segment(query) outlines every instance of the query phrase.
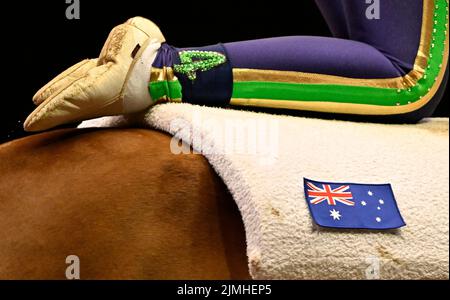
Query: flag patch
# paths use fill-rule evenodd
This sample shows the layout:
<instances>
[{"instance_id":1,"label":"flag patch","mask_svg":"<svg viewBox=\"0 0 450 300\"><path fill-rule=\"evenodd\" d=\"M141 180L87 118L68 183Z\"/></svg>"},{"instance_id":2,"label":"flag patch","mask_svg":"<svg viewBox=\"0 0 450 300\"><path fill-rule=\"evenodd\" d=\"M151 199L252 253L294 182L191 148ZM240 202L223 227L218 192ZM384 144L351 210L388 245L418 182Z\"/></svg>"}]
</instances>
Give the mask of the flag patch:
<instances>
[{"instance_id":1,"label":"flag patch","mask_svg":"<svg viewBox=\"0 0 450 300\"><path fill-rule=\"evenodd\" d=\"M377 230L398 228L406 225L400 213L390 184L366 184L344 183L322 182L311 180L304 177L304 190L307 203L314 222L323 227L340 228L367 229L375 229Z\"/></svg>"}]
</instances>

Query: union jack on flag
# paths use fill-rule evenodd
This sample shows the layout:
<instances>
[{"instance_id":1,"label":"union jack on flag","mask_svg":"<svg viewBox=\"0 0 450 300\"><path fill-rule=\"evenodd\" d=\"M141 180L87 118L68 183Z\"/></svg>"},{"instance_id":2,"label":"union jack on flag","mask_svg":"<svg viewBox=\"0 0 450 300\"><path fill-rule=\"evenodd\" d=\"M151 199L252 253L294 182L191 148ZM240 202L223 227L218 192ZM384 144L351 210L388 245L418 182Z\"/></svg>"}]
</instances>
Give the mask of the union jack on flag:
<instances>
[{"instance_id":1,"label":"union jack on flag","mask_svg":"<svg viewBox=\"0 0 450 300\"><path fill-rule=\"evenodd\" d=\"M354 206L355 205L354 201L351 201L353 198L352 192L348 191L350 187L349 185L342 185L338 187L333 189L330 184L321 184L322 188L318 187L311 182L306 183L310 189L307 190L308 196L311 197L310 203L315 205L327 200L328 205L336 205L337 202L350 206Z\"/></svg>"},{"instance_id":2,"label":"union jack on flag","mask_svg":"<svg viewBox=\"0 0 450 300\"><path fill-rule=\"evenodd\" d=\"M323 227L365 229L391 229L405 226L405 223L400 213L390 184L371 184L349 183L322 182L304 178L304 192L310 213L315 223Z\"/></svg>"}]
</instances>

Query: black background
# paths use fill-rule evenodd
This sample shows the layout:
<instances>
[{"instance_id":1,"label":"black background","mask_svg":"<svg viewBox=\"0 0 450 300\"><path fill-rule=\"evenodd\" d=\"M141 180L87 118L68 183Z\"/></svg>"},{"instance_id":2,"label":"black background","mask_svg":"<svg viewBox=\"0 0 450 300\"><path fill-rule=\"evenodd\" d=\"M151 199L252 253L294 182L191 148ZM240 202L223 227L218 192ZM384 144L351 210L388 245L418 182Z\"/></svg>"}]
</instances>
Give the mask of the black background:
<instances>
[{"instance_id":1,"label":"black background","mask_svg":"<svg viewBox=\"0 0 450 300\"><path fill-rule=\"evenodd\" d=\"M221 42L285 35L317 35L330 36L329 30L312 0L301 0L293 1L281 0L268 2L258 1L211 1L203 3L198 1L171 2L167 1L143 0L108 1L104 0L81 0L81 20L67 20L65 16L66 0L36 1L0 1L1 8L2 36L2 76L0 116L0 142L23 136L22 123L34 107L31 101L33 94L44 84L66 68L82 59L97 56L110 30L116 25L123 22L128 18L139 15L152 19L160 26L169 43L181 47L206 45ZM88 290L94 285L102 287L102 295L108 292L129 297L131 290L150 298L159 292L163 295L175 295L178 282L145 282L141 281L113 282L28 282L24 289L24 282L8 282L8 284L17 287L12 291L16 295L20 292L43 293L47 296L57 292L59 297L85 296L83 286ZM367 282L363 285L359 282L342 282L331 283L302 281L302 287L311 288L322 295L355 295L360 298L366 296L368 291L383 291L379 296L386 296L390 292L384 288L389 284L392 289L404 294L407 290L423 288L428 297L436 290L437 284L428 281L414 282ZM304 295L298 282L278 281L274 283L274 293L280 300L280 294L289 295ZM448 116L448 101L444 100L436 112L436 116ZM438 282L440 287L448 287L448 281ZM55 288L58 283L62 290ZM3 291L5 282L1 282Z\"/></svg>"},{"instance_id":2,"label":"black background","mask_svg":"<svg viewBox=\"0 0 450 300\"><path fill-rule=\"evenodd\" d=\"M220 281L216 280L204 281L181 281L177 280L169 281L141 281L137 280L119 281L100 281L67 280L63 281L0 281L0 288L2 292L10 292L17 298L23 295L29 295L34 298L42 296L48 299L84 299L88 296L98 296L99 300L111 297L116 299L211 299L307 299L310 291L312 297L319 295L326 299L332 299L339 295L345 295L345 299L364 299L369 294L373 294L383 299L387 296L399 295L408 296L413 293L417 297L430 299L437 298L448 291L448 280L436 281L393 281L379 280L359 281L355 280L351 281L338 280L334 281L324 281L320 280L314 281L307 280L297 281L282 280L272 281ZM178 288L184 285L209 287L220 290L221 285L238 284L260 284L264 285L271 284L271 295L236 295L228 296L217 294L213 294L206 298L202 296L177 295Z\"/></svg>"},{"instance_id":3,"label":"black background","mask_svg":"<svg viewBox=\"0 0 450 300\"><path fill-rule=\"evenodd\" d=\"M118 1L94 0L80 0L81 15L79 20L67 20L65 13L68 4L63 0L50 1L15 1L12 7L2 1L2 50L5 67L3 69L3 87L0 126L0 142L24 136L22 124L26 117L34 108L31 98L36 91L63 70L83 59L97 57L110 30L115 26L134 16L140 15L150 19L159 25L169 44L180 47L199 46L217 43L276 36L291 35L311 35L330 36L330 33L313 0L301 1L280 0L276 1L203 1L131 0ZM434 115L448 117L448 100L443 100Z\"/></svg>"}]
</instances>

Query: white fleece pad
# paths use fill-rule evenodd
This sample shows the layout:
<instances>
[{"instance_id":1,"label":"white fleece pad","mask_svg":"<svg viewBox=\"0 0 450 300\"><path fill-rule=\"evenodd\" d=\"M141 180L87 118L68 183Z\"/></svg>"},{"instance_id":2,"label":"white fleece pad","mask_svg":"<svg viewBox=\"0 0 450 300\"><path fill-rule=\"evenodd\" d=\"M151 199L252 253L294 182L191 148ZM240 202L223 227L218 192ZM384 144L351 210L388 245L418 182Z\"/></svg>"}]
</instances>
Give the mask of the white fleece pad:
<instances>
[{"instance_id":1,"label":"white fleece pad","mask_svg":"<svg viewBox=\"0 0 450 300\"><path fill-rule=\"evenodd\" d=\"M448 119L427 119L416 125L390 125L362 123L271 115L174 103L154 106L146 115L130 117L110 117L84 122L81 127L131 126L139 121L182 138L205 156L224 181L238 205L244 221L247 240L247 251L251 275L256 279L402 279L449 278L449 150ZM320 181L366 183L391 183L402 215L407 225L397 230L382 231L326 229L313 224L305 199L302 182L304 177ZM180 152L176 141L170 145L175 154Z\"/></svg>"}]
</instances>

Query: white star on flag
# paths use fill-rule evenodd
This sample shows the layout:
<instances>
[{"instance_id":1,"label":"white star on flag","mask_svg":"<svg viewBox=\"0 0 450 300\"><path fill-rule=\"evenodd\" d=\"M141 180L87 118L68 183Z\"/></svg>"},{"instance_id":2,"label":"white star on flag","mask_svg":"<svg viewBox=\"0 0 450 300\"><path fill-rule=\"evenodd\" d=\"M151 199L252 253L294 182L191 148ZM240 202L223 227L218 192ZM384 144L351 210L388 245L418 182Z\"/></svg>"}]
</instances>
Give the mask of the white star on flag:
<instances>
[{"instance_id":1,"label":"white star on flag","mask_svg":"<svg viewBox=\"0 0 450 300\"><path fill-rule=\"evenodd\" d=\"M361 205L364 206L368 205L367 204L365 201L361 201Z\"/></svg>"},{"instance_id":2,"label":"white star on flag","mask_svg":"<svg viewBox=\"0 0 450 300\"><path fill-rule=\"evenodd\" d=\"M331 212L330 216L333 217L333 220L340 220L341 215L340 214L338 210L337 212L334 208L333 210L330 210L330 214Z\"/></svg>"},{"instance_id":3,"label":"white star on flag","mask_svg":"<svg viewBox=\"0 0 450 300\"><path fill-rule=\"evenodd\" d=\"M379 203L382 204L384 204L384 200L383 199L379 199Z\"/></svg>"},{"instance_id":4,"label":"white star on flag","mask_svg":"<svg viewBox=\"0 0 450 300\"><path fill-rule=\"evenodd\" d=\"M373 196L373 192L369 190L368 192L367 192L369 196Z\"/></svg>"}]
</instances>

